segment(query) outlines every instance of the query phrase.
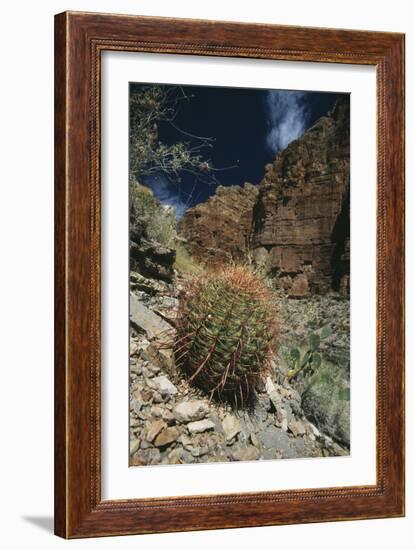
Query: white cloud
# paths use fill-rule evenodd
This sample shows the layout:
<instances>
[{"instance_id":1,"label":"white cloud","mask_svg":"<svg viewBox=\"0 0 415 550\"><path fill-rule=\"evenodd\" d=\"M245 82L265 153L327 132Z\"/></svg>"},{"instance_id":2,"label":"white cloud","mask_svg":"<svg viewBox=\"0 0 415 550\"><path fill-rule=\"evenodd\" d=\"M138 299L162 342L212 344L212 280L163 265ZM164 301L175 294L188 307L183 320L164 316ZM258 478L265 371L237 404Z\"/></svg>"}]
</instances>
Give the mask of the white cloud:
<instances>
[{"instance_id":1,"label":"white cloud","mask_svg":"<svg viewBox=\"0 0 415 550\"><path fill-rule=\"evenodd\" d=\"M183 201L180 195L179 189L164 176L162 175L145 177L145 183L152 191L161 204L173 207L175 211L175 215L177 220L182 218L188 206Z\"/></svg>"},{"instance_id":2,"label":"white cloud","mask_svg":"<svg viewBox=\"0 0 415 550\"><path fill-rule=\"evenodd\" d=\"M283 150L289 143L303 134L306 129L309 118L309 112L306 100L306 93L302 92L280 91L271 90L267 92L266 101L266 110L268 118L268 132L266 136L266 144L269 150L273 153Z\"/></svg>"}]
</instances>

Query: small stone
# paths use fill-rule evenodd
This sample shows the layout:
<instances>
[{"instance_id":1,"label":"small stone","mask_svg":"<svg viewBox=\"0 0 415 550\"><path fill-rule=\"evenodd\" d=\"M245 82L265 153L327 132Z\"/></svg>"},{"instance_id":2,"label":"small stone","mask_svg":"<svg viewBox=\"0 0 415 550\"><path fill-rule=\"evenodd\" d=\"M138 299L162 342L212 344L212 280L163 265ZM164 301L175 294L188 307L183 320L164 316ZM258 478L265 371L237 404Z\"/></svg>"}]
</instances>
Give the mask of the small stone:
<instances>
[{"instance_id":1,"label":"small stone","mask_svg":"<svg viewBox=\"0 0 415 550\"><path fill-rule=\"evenodd\" d=\"M134 341L130 339L130 356L132 356L136 355L138 350L138 346L137 341Z\"/></svg>"},{"instance_id":2,"label":"small stone","mask_svg":"<svg viewBox=\"0 0 415 550\"><path fill-rule=\"evenodd\" d=\"M159 433L154 442L155 446L158 447L163 447L168 445L176 441L179 436L179 432L177 428L173 427L168 427Z\"/></svg>"},{"instance_id":3,"label":"small stone","mask_svg":"<svg viewBox=\"0 0 415 550\"><path fill-rule=\"evenodd\" d=\"M250 435L250 439L252 443L255 447L260 448L260 443L255 433L251 433Z\"/></svg>"},{"instance_id":4,"label":"small stone","mask_svg":"<svg viewBox=\"0 0 415 550\"><path fill-rule=\"evenodd\" d=\"M166 348L162 346L158 345L153 341L146 349L144 353L143 352L143 357L151 362L151 369L154 373L159 372L161 367L168 371L174 368L174 356L173 352L171 348Z\"/></svg>"},{"instance_id":5,"label":"small stone","mask_svg":"<svg viewBox=\"0 0 415 550\"><path fill-rule=\"evenodd\" d=\"M153 393L147 389L144 389L142 392L142 398L144 403L148 403L152 397Z\"/></svg>"},{"instance_id":6,"label":"small stone","mask_svg":"<svg viewBox=\"0 0 415 550\"><path fill-rule=\"evenodd\" d=\"M198 457L206 455L209 451L209 450L207 446L203 446L201 447L197 447L192 449L191 451L191 455L194 457Z\"/></svg>"},{"instance_id":7,"label":"small stone","mask_svg":"<svg viewBox=\"0 0 415 550\"><path fill-rule=\"evenodd\" d=\"M143 405L143 404L142 400L134 399L131 404L131 409L135 411L137 413L139 413Z\"/></svg>"},{"instance_id":8,"label":"small stone","mask_svg":"<svg viewBox=\"0 0 415 550\"><path fill-rule=\"evenodd\" d=\"M159 449L153 448L148 449L140 449L137 453L133 458L130 465L150 465L159 463L161 458Z\"/></svg>"},{"instance_id":9,"label":"small stone","mask_svg":"<svg viewBox=\"0 0 415 550\"><path fill-rule=\"evenodd\" d=\"M148 338L152 339L157 337L161 338L170 333L172 326L166 322L159 316L145 306L134 293L130 293L130 324L137 330L146 332Z\"/></svg>"},{"instance_id":10,"label":"small stone","mask_svg":"<svg viewBox=\"0 0 415 550\"><path fill-rule=\"evenodd\" d=\"M205 431L214 429L215 425L213 422L207 419L197 421L187 424L187 428L190 434L191 433L192 434L205 432Z\"/></svg>"},{"instance_id":11,"label":"small stone","mask_svg":"<svg viewBox=\"0 0 415 550\"><path fill-rule=\"evenodd\" d=\"M269 398L274 406L275 410L279 409L281 405L281 398L273 382L270 377L267 377L265 387L266 385L266 390Z\"/></svg>"},{"instance_id":12,"label":"small stone","mask_svg":"<svg viewBox=\"0 0 415 550\"><path fill-rule=\"evenodd\" d=\"M133 400L134 399L140 401L142 401L141 387L137 387L132 393Z\"/></svg>"},{"instance_id":13,"label":"small stone","mask_svg":"<svg viewBox=\"0 0 415 550\"><path fill-rule=\"evenodd\" d=\"M177 394L177 389L172 383L166 376L162 375L152 379L148 381L148 385L159 392L162 396L166 396L171 397Z\"/></svg>"},{"instance_id":14,"label":"small stone","mask_svg":"<svg viewBox=\"0 0 415 550\"><path fill-rule=\"evenodd\" d=\"M239 433L237 438L240 443L245 444L249 441L250 435L247 431L243 431L243 427Z\"/></svg>"},{"instance_id":15,"label":"small stone","mask_svg":"<svg viewBox=\"0 0 415 550\"><path fill-rule=\"evenodd\" d=\"M231 414L227 414L222 422L222 425L227 442L231 440L240 432L241 428L240 422L238 418Z\"/></svg>"},{"instance_id":16,"label":"small stone","mask_svg":"<svg viewBox=\"0 0 415 550\"><path fill-rule=\"evenodd\" d=\"M136 427L140 425L140 423L139 419L130 417L130 426L131 428Z\"/></svg>"},{"instance_id":17,"label":"small stone","mask_svg":"<svg viewBox=\"0 0 415 550\"><path fill-rule=\"evenodd\" d=\"M186 423L201 420L208 414L209 410L209 406L207 402L199 400L195 400L191 401L186 401L179 404L173 409L173 413L176 419L180 422Z\"/></svg>"},{"instance_id":18,"label":"small stone","mask_svg":"<svg viewBox=\"0 0 415 550\"><path fill-rule=\"evenodd\" d=\"M190 451L193 449L192 442L191 438L186 435L187 434L182 434L179 438L178 440L183 446L186 450Z\"/></svg>"},{"instance_id":19,"label":"small stone","mask_svg":"<svg viewBox=\"0 0 415 550\"><path fill-rule=\"evenodd\" d=\"M150 413L152 417L156 418L160 418L163 416L163 412L164 412L162 407L155 405L153 405L150 410Z\"/></svg>"},{"instance_id":20,"label":"small stone","mask_svg":"<svg viewBox=\"0 0 415 550\"><path fill-rule=\"evenodd\" d=\"M231 456L233 460L238 461L249 461L256 460L260 457L260 453L258 449L253 445L249 445L249 446L238 449L231 452Z\"/></svg>"},{"instance_id":21,"label":"small stone","mask_svg":"<svg viewBox=\"0 0 415 550\"><path fill-rule=\"evenodd\" d=\"M143 376L145 379L152 378L154 376L154 372L150 369L147 367L143 367L143 371L142 372Z\"/></svg>"},{"instance_id":22,"label":"small stone","mask_svg":"<svg viewBox=\"0 0 415 550\"><path fill-rule=\"evenodd\" d=\"M296 420L292 419L288 424L288 427L291 432L295 436L304 435L306 432L305 426L301 420Z\"/></svg>"},{"instance_id":23,"label":"small stone","mask_svg":"<svg viewBox=\"0 0 415 550\"><path fill-rule=\"evenodd\" d=\"M164 401L164 399L160 393L156 391L156 392L153 393L153 401L156 403L163 403Z\"/></svg>"},{"instance_id":24,"label":"small stone","mask_svg":"<svg viewBox=\"0 0 415 550\"><path fill-rule=\"evenodd\" d=\"M136 439L132 440L130 440L130 455L132 455L139 449L140 445L140 440Z\"/></svg>"},{"instance_id":25,"label":"small stone","mask_svg":"<svg viewBox=\"0 0 415 550\"><path fill-rule=\"evenodd\" d=\"M131 373L133 373L139 375L142 373L142 365L140 364L135 363L131 363L130 365L130 369Z\"/></svg>"},{"instance_id":26,"label":"small stone","mask_svg":"<svg viewBox=\"0 0 415 550\"><path fill-rule=\"evenodd\" d=\"M191 463L195 461L193 456L189 452L179 447L174 449L168 454L168 463L171 464L176 464Z\"/></svg>"},{"instance_id":27,"label":"small stone","mask_svg":"<svg viewBox=\"0 0 415 550\"><path fill-rule=\"evenodd\" d=\"M159 365L151 362L149 362L147 366L148 369L154 374L155 374L159 373L161 369Z\"/></svg>"},{"instance_id":28,"label":"small stone","mask_svg":"<svg viewBox=\"0 0 415 550\"><path fill-rule=\"evenodd\" d=\"M157 421L152 422L147 432L147 436L146 438L148 442L153 442L156 437L165 426L164 422L160 420L155 420Z\"/></svg>"},{"instance_id":29,"label":"small stone","mask_svg":"<svg viewBox=\"0 0 415 550\"><path fill-rule=\"evenodd\" d=\"M141 456L133 456L135 457L130 457L130 461L129 462L130 466L141 466L146 464Z\"/></svg>"},{"instance_id":30,"label":"small stone","mask_svg":"<svg viewBox=\"0 0 415 550\"><path fill-rule=\"evenodd\" d=\"M176 419L172 412L167 409L163 411L162 415L162 419L169 425L171 425L175 423Z\"/></svg>"}]
</instances>

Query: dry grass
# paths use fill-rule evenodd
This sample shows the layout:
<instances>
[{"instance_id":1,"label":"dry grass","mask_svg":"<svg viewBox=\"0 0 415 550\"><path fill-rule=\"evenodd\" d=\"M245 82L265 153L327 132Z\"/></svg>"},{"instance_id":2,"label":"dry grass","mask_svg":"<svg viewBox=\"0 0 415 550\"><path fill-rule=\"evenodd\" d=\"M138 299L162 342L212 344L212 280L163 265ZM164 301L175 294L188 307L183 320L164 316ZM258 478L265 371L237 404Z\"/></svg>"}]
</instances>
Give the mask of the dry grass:
<instances>
[{"instance_id":1,"label":"dry grass","mask_svg":"<svg viewBox=\"0 0 415 550\"><path fill-rule=\"evenodd\" d=\"M176 251L176 255L175 266L176 270L181 274L186 275L198 275L203 273L204 269L201 265L196 262L181 242L176 242L174 247Z\"/></svg>"}]
</instances>

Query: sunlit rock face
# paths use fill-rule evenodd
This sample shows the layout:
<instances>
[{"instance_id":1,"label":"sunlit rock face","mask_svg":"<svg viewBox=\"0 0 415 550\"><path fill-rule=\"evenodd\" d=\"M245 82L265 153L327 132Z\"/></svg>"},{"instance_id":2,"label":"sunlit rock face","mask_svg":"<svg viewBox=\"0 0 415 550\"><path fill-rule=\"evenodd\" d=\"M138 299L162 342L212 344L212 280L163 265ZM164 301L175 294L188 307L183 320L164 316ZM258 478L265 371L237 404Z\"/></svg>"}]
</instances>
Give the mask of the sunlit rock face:
<instances>
[{"instance_id":1,"label":"sunlit rock face","mask_svg":"<svg viewBox=\"0 0 415 550\"><path fill-rule=\"evenodd\" d=\"M238 186L218 187L215 194L206 201L187 211L181 221L179 227L179 235L186 240L189 251L198 261L210 265L214 264L227 263L231 261L245 261L249 252L252 233L253 210L258 194L258 187L246 182L243 187Z\"/></svg>"},{"instance_id":2,"label":"sunlit rock face","mask_svg":"<svg viewBox=\"0 0 415 550\"><path fill-rule=\"evenodd\" d=\"M254 207L252 243L254 260L268 271L278 285L283 287L294 296L300 297L312 292L324 292L332 288L348 294L349 250L349 194L350 168L349 97L345 96L339 99L333 111L322 118L300 138L294 141L284 150L278 154L274 162L266 167L265 175L259 186L259 194Z\"/></svg>"},{"instance_id":3,"label":"sunlit rock face","mask_svg":"<svg viewBox=\"0 0 415 550\"><path fill-rule=\"evenodd\" d=\"M349 210L350 162L349 96L339 97L332 112L321 118L300 138L290 143L286 149L278 153L273 163L266 165L263 180L256 186L249 184L241 186L218 187L214 196L186 212L179 226L179 235L186 240L189 251L199 261L210 265L238 261L248 261L260 266L274 281L276 286L285 288L291 296L300 298L311 293L324 293L331 289L349 294Z\"/></svg>"}]
</instances>

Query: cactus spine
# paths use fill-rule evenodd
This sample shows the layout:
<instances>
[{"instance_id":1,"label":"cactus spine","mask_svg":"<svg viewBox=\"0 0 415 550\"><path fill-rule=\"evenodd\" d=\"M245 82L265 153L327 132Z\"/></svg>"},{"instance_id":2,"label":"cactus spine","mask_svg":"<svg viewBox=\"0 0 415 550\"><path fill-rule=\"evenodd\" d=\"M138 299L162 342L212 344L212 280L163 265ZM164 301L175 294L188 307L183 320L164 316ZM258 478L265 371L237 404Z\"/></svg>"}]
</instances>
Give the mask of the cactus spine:
<instances>
[{"instance_id":1,"label":"cactus spine","mask_svg":"<svg viewBox=\"0 0 415 550\"><path fill-rule=\"evenodd\" d=\"M189 283L180 301L177 322L177 337L174 344L175 361L188 375L189 381L208 393L211 398L229 401L236 406L242 406L250 401L254 395L255 385L268 369L269 360L275 346L276 338L276 317L271 294L265 285L254 273L243 267L228 267L221 271L197 277Z\"/></svg>"}]
</instances>

